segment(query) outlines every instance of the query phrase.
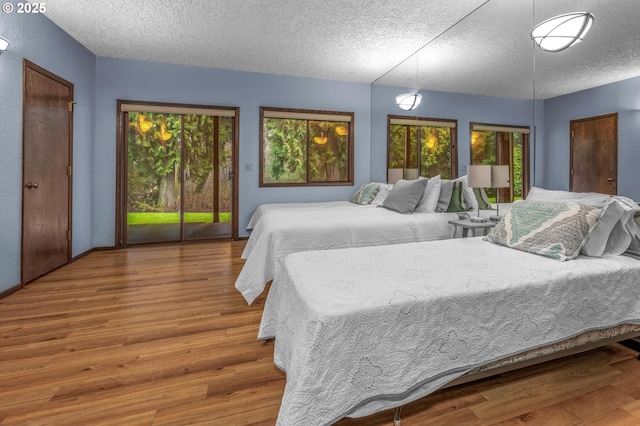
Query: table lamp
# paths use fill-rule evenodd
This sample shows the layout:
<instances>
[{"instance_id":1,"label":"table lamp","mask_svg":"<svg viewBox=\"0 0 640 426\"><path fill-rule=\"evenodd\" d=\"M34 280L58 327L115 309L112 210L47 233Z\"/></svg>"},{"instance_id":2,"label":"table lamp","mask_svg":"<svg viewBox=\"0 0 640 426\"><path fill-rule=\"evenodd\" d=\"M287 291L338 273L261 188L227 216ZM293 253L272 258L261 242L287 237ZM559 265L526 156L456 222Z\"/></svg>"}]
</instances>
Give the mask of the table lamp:
<instances>
[{"instance_id":1,"label":"table lamp","mask_svg":"<svg viewBox=\"0 0 640 426\"><path fill-rule=\"evenodd\" d=\"M487 188L491 186L491 165L468 165L467 168L467 185L472 188ZM487 221L487 218L480 218L480 209L478 206L478 213L477 217L471 216L470 219L473 222L481 223Z\"/></svg>"},{"instance_id":2,"label":"table lamp","mask_svg":"<svg viewBox=\"0 0 640 426\"><path fill-rule=\"evenodd\" d=\"M510 187L510 174L508 165L469 165L467 168L467 183L469 187L476 188L496 188L496 215L489 218L492 222L498 222L501 218L499 214L499 188L503 188ZM486 220L480 218L479 208L478 210L478 217L470 219L475 222L482 222Z\"/></svg>"},{"instance_id":3,"label":"table lamp","mask_svg":"<svg viewBox=\"0 0 640 426\"><path fill-rule=\"evenodd\" d=\"M499 196L499 188L506 188L510 187L510 173L508 165L491 165L491 188L496 188L496 215L489 218L493 222L498 222L502 219L499 214L499 205L500 201Z\"/></svg>"}]
</instances>

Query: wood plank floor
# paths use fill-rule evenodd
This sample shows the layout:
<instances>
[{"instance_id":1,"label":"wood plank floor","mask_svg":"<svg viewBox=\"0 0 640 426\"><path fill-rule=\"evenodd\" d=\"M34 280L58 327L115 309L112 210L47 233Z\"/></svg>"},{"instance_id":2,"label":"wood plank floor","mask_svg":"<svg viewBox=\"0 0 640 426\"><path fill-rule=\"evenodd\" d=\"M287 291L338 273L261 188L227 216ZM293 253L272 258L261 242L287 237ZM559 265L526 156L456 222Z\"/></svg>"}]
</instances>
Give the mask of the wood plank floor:
<instances>
[{"instance_id":1,"label":"wood plank floor","mask_svg":"<svg viewBox=\"0 0 640 426\"><path fill-rule=\"evenodd\" d=\"M93 253L42 278L0 301L0 424L5 425L274 425L285 383L285 375L273 366L273 344L255 340L265 296L248 307L233 285L243 263L240 257L244 241L135 248ZM403 425L640 425L640 362L635 359L636 353L619 344L435 393L404 408ZM338 425L391 425L393 413L388 411L363 419L343 419Z\"/></svg>"}]
</instances>

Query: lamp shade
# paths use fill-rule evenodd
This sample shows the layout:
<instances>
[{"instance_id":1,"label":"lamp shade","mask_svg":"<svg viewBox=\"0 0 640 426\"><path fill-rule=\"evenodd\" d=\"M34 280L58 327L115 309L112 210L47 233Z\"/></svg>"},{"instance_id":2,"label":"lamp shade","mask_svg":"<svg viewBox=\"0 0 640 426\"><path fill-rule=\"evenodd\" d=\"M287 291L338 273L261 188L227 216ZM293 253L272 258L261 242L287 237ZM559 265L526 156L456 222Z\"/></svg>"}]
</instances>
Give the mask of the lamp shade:
<instances>
[{"instance_id":1,"label":"lamp shade","mask_svg":"<svg viewBox=\"0 0 640 426\"><path fill-rule=\"evenodd\" d=\"M402 109L407 111L412 110L416 108L420 105L422 99L422 95L418 93L405 93L407 94L398 95L395 99L398 106Z\"/></svg>"},{"instance_id":2,"label":"lamp shade","mask_svg":"<svg viewBox=\"0 0 640 426\"><path fill-rule=\"evenodd\" d=\"M403 178L403 171L405 171L401 168L389 168L387 174L387 182L393 184L394 184L399 180Z\"/></svg>"},{"instance_id":3,"label":"lamp shade","mask_svg":"<svg viewBox=\"0 0 640 426\"><path fill-rule=\"evenodd\" d=\"M510 187L510 174L508 165L492 165L491 168L491 188L501 188Z\"/></svg>"},{"instance_id":4,"label":"lamp shade","mask_svg":"<svg viewBox=\"0 0 640 426\"><path fill-rule=\"evenodd\" d=\"M491 171L492 166L488 165L468 165L467 168L467 183L469 187L476 188L491 188L491 178L492 174Z\"/></svg>"},{"instance_id":5,"label":"lamp shade","mask_svg":"<svg viewBox=\"0 0 640 426\"><path fill-rule=\"evenodd\" d=\"M2 37L0 37L0 52L7 50L7 49L10 44L10 42L6 39Z\"/></svg>"},{"instance_id":6,"label":"lamp shade","mask_svg":"<svg viewBox=\"0 0 640 426\"><path fill-rule=\"evenodd\" d=\"M591 27L594 21L594 15L588 12L574 12L553 17L542 22L532 29L531 36L542 51L558 52L566 49L580 42Z\"/></svg>"},{"instance_id":7,"label":"lamp shade","mask_svg":"<svg viewBox=\"0 0 640 426\"><path fill-rule=\"evenodd\" d=\"M405 170L405 179L409 180L413 180L418 179L419 175L419 169L415 168L408 168L406 169Z\"/></svg>"},{"instance_id":8,"label":"lamp shade","mask_svg":"<svg viewBox=\"0 0 640 426\"><path fill-rule=\"evenodd\" d=\"M510 186L510 173L508 165L469 165L467 168L467 186L474 188L504 188Z\"/></svg>"}]
</instances>

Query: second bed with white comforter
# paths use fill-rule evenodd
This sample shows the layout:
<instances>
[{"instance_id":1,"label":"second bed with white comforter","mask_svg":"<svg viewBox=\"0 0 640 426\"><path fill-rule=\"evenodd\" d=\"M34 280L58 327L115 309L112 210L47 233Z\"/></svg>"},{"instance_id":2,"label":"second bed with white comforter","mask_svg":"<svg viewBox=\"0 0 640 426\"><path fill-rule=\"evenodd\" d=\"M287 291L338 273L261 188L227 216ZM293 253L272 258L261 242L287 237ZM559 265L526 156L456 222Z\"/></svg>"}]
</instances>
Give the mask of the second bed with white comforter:
<instances>
[{"instance_id":1,"label":"second bed with white comforter","mask_svg":"<svg viewBox=\"0 0 640 426\"><path fill-rule=\"evenodd\" d=\"M575 336L585 331L605 328L624 323L640 323L640 260L627 256L592 258L581 256L569 262L563 262L489 243L479 238L472 238L354 249L297 253L287 257L270 290L264 310L259 337L263 339L276 337L274 359L276 365L288 374L278 422L282 425L329 425L344 416L367 415L425 395L478 366L510 355Z\"/></svg>"},{"instance_id":2,"label":"second bed with white comforter","mask_svg":"<svg viewBox=\"0 0 640 426\"><path fill-rule=\"evenodd\" d=\"M267 282L274 278L276 270L287 255L295 252L406 243L451 238L454 227L447 222L459 218L458 213L425 213L403 214L390 210L373 206L361 206L346 202L329 203L325 209L321 203L316 203L316 208L287 208L277 205L270 210L260 212L260 218L256 222L242 256L246 261L236 281L236 289L241 292L248 303L252 303L263 291Z\"/></svg>"}]
</instances>

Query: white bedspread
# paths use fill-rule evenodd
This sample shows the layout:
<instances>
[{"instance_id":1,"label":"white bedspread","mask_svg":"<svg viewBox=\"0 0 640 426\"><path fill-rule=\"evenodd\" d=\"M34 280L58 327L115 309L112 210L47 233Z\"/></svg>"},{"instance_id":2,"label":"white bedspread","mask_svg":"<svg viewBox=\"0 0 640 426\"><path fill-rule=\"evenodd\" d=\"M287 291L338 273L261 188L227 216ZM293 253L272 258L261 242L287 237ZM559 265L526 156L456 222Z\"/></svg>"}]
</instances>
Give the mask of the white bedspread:
<instances>
[{"instance_id":1,"label":"white bedspread","mask_svg":"<svg viewBox=\"0 0 640 426\"><path fill-rule=\"evenodd\" d=\"M271 287L263 315L260 338L276 336L274 362L288 374L277 425L323 425L332 423L345 416L358 417L418 399L477 366L523 351L563 340L586 331L614 326L623 323L640 323L640 261L628 256L597 258L580 257L569 262L561 262L485 242L480 237L411 244L301 253L288 256Z\"/></svg>"},{"instance_id":2,"label":"white bedspread","mask_svg":"<svg viewBox=\"0 0 640 426\"><path fill-rule=\"evenodd\" d=\"M262 293L267 282L273 279L277 268L286 255L296 252L404 243L451 238L453 234L453 226L448 224L449 220L458 219L457 213L426 213L402 214L383 208L368 206L360 206L346 202L354 207L327 208L277 211L263 214L253 230L246 245L242 256L246 261L236 281L235 285L250 305Z\"/></svg>"},{"instance_id":3,"label":"white bedspread","mask_svg":"<svg viewBox=\"0 0 640 426\"><path fill-rule=\"evenodd\" d=\"M292 211L305 211L323 209L330 209L334 210L347 209L351 209L376 208L372 205L361 205L349 202L350 201L329 201L327 202L318 202L282 203L274 203L262 204L254 211L246 228L248 230L253 230L258 222L265 214Z\"/></svg>"}]
</instances>

